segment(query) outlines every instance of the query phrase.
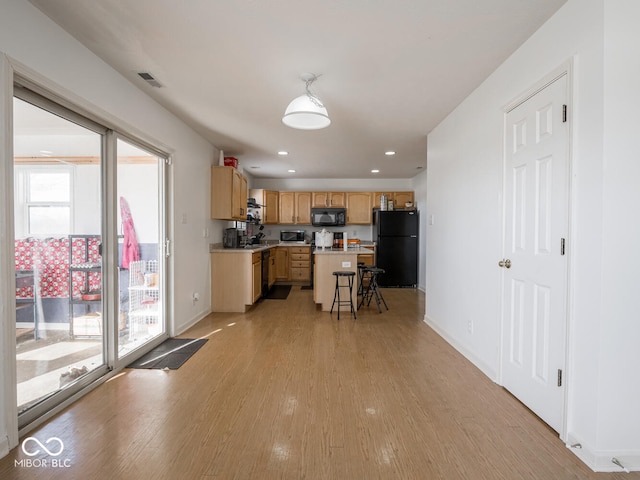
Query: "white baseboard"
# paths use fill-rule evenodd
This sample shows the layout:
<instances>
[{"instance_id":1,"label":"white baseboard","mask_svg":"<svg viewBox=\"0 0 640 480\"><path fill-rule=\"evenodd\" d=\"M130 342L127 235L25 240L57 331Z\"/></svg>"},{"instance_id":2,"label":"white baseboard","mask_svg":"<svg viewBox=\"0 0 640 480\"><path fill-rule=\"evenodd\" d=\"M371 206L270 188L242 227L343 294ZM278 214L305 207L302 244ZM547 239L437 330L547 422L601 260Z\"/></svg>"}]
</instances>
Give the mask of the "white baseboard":
<instances>
[{"instance_id":1,"label":"white baseboard","mask_svg":"<svg viewBox=\"0 0 640 480\"><path fill-rule=\"evenodd\" d=\"M587 443L580 440L577 435L570 433L567 436L567 447L581 460L590 468L595 472L633 472L640 471L640 451L598 451L592 448Z\"/></svg>"},{"instance_id":2,"label":"white baseboard","mask_svg":"<svg viewBox=\"0 0 640 480\"><path fill-rule=\"evenodd\" d=\"M445 331L443 330L425 314L423 321L462 355L494 382L497 382L497 372L456 340Z\"/></svg>"},{"instance_id":3,"label":"white baseboard","mask_svg":"<svg viewBox=\"0 0 640 480\"><path fill-rule=\"evenodd\" d=\"M181 334L196 324L209 315L213 311L209 310L197 315L188 321L184 324L179 326L179 329L171 336L176 336Z\"/></svg>"}]
</instances>

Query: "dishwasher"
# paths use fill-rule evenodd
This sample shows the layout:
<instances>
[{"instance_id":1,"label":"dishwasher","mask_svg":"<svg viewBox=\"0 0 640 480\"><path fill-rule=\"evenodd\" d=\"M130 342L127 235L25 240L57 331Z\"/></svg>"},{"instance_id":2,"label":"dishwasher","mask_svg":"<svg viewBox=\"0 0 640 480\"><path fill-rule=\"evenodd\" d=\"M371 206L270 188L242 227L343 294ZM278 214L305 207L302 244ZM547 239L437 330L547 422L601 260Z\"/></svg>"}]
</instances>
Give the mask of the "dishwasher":
<instances>
[{"instance_id":1,"label":"dishwasher","mask_svg":"<svg viewBox=\"0 0 640 480\"><path fill-rule=\"evenodd\" d=\"M269 273L270 253L270 249L265 249L267 250L262 251L262 266L261 264L262 270L262 296L264 297L268 294L269 288Z\"/></svg>"}]
</instances>

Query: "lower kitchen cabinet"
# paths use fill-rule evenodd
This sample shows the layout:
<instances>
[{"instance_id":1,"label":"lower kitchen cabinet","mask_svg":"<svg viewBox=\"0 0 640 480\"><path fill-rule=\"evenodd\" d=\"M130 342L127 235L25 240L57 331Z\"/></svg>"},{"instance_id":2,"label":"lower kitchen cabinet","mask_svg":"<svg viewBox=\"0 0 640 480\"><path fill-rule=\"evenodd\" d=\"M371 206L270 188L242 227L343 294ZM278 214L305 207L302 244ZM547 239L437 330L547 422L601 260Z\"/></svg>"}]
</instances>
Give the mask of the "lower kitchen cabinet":
<instances>
[{"instance_id":1,"label":"lower kitchen cabinet","mask_svg":"<svg viewBox=\"0 0 640 480\"><path fill-rule=\"evenodd\" d=\"M210 253L211 269L211 295L212 311L217 312L244 312L248 306L252 305L261 297L261 252L222 250Z\"/></svg>"},{"instance_id":2,"label":"lower kitchen cabinet","mask_svg":"<svg viewBox=\"0 0 640 480\"><path fill-rule=\"evenodd\" d=\"M289 247L290 253L290 280L297 282L311 282L311 247Z\"/></svg>"},{"instance_id":3,"label":"lower kitchen cabinet","mask_svg":"<svg viewBox=\"0 0 640 480\"><path fill-rule=\"evenodd\" d=\"M280 246L276 250L276 280L283 283L289 282L302 283L309 283L311 280L311 246L294 247Z\"/></svg>"},{"instance_id":4,"label":"lower kitchen cabinet","mask_svg":"<svg viewBox=\"0 0 640 480\"><path fill-rule=\"evenodd\" d=\"M254 303L261 297L262 291L262 280L261 276L262 274L261 253L252 253L252 303Z\"/></svg>"},{"instance_id":5,"label":"lower kitchen cabinet","mask_svg":"<svg viewBox=\"0 0 640 480\"><path fill-rule=\"evenodd\" d=\"M276 247L276 281L289 281L289 247Z\"/></svg>"}]
</instances>

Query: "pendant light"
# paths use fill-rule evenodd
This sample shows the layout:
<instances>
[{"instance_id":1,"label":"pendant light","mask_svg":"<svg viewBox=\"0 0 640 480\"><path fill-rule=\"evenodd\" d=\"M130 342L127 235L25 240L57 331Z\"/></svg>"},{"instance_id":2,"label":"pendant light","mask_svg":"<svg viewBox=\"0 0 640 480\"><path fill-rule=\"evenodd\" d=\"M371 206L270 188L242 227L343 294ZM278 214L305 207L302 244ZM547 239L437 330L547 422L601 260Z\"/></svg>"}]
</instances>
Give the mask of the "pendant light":
<instances>
[{"instance_id":1,"label":"pendant light","mask_svg":"<svg viewBox=\"0 0 640 480\"><path fill-rule=\"evenodd\" d=\"M329 126L331 122L326 109L318 97L311 93L310 86L318 77L314 74L310 73L303 73L300 78L305 82L305 89L306 93L292 100L286 109L282 122L289 127L304 130L313 130L325 128Z\"/></svg>"}]
</instances>

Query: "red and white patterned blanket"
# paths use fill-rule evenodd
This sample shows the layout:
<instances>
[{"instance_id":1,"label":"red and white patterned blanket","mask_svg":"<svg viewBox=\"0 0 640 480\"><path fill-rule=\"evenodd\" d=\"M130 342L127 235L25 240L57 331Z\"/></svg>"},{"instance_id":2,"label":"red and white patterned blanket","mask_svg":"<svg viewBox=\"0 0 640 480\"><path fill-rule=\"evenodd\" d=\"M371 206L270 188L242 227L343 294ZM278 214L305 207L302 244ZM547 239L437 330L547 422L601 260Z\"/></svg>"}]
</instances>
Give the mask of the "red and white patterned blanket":
<instances>
[{"instance_id":1,"label":"red and white patterned blanket","mask_svg":"<svg viewBox=\"0 0 640 480\"><path fill-rule=\"evenodd\" d=\"M29 238L15 240L15 270L36 271L38 276L39 293L41 298L69 298L69 237L41 239ZM75 238L72 247L74 264L100 264L101 260L99 252L100 237L91 237L87 238ZM85 287L84 276L89 274L89 291L101 291L101 272L74 272L73 293L74 297L80 296ZM16 288L16 298L33 298L33 287ZM85 256L85 241L89 241L88 258Z\"/></svg>"}]
</instances>

